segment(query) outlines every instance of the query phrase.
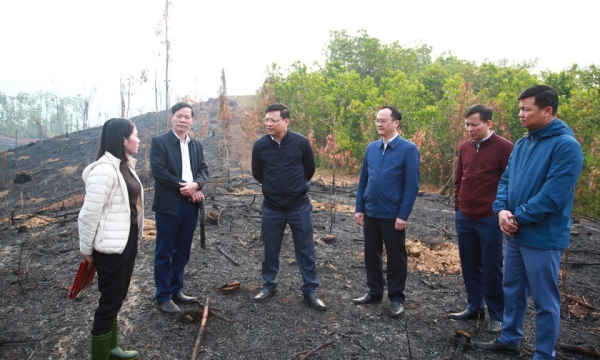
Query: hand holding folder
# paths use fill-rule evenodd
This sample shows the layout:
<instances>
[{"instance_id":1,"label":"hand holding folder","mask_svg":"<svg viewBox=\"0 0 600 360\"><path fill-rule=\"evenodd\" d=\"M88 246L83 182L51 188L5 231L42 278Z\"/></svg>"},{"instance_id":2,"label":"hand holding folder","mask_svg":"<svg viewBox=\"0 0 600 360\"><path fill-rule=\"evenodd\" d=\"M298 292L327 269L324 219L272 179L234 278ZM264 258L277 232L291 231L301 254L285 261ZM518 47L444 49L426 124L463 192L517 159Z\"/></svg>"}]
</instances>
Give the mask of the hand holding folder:
<instances>
[{"instance_id":1,"label":"hand holding folder","mask_svg":"<svg viewBox=\"0 0 600 360\"><path fill-rule=\"evenodd\" d=\"M92 282L96 273L96 267L94 262L88 271L89 264L88 260L84 259L80 264L74 281L69 294L69 299L73 299Z\"/></svg>"}]
</instances>

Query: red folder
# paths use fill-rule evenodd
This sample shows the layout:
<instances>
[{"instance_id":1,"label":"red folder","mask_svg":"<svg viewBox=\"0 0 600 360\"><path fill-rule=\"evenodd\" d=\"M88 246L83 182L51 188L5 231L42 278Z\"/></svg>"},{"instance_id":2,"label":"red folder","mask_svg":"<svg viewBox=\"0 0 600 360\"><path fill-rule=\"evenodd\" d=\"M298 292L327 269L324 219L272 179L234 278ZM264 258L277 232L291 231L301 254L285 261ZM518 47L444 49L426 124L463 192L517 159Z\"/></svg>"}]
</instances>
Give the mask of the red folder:
<instances>
[{"instance_id":1,"label":"red folder","mask_svg":"<svg viewBox=\"0 0 600 360\"><path fill-rule=\"evenodd\" d=\"M74 281L69 294L69 299L73 299L92 282L96 273L96 269L95 262L92 267L88 272L88 267L89 263L87 259L84 259L80 264Z\"/></svg>"}]
</instances>

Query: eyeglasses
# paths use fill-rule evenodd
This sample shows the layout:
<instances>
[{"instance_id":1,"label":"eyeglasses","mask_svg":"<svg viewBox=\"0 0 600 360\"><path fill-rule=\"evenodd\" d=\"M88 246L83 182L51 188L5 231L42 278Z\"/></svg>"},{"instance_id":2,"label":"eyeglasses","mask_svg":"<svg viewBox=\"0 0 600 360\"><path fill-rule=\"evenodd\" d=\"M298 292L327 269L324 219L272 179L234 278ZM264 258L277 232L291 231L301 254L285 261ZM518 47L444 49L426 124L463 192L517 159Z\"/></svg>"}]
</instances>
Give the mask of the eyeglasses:
<instances>
[{"instance_id":1,"label":"eyeglasses","mask_svg":"<svg viewBox=\"0 0 600 360\"><path fill-rule=\"evenodd\" d=\"M278 119L270 118L265 118L264 121L266 124L271 123L271 124L275 124L284 119L280 118Z\"/></svg>"},{"instance_id":2,"label":"eyeglasses","mask_svg":"<svg viewBox=\"0 0 600 360\"><path fill-rule=\"evenodd\" d=\"M389 121L391 121L387 119L376 119L375 122L375 124L384 124L388 122ZM393 121L399 121L396 119L391 119L392 122Z\"/></svg>"}]
</instances>

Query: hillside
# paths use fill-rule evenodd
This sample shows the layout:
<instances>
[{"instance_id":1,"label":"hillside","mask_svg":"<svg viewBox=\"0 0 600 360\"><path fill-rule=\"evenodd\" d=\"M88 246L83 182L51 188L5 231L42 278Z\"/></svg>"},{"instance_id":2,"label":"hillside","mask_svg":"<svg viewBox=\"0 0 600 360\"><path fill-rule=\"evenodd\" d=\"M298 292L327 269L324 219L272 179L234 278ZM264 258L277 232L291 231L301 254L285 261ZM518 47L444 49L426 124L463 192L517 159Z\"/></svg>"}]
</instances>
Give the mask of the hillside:
<instances>
[{"instance_id":1,"label":"hillside","mask_svg":"<svg viewBox=\"0 0 600 360\"><path fill-rule=\"evenodd\" d=\"M233 138L229 166L223 155L220 126L216 119L216 102L211 100L199 107L200 118L208 119L208 130L202 139L211 175L205 190L205 210L219 221L206 224L206 249L196 239L186 271L185 293L199 296L202 303L209 297L212 311L232 322L210 315L204 335L202 359L296 359L322 344L312 357L318 359L450 359L455 353L454 336L457 330L467 331L474 340L494 339L494 335L484 330L488 320L459 322L447 318L448 313L462 310L467 302L457 256L453 209L450 198L435 194L420 194L409 222L407 247L410 257L404 316L389 318L389 302L357 307L350 300L366 292L362 232L353 219L357 178L337 179L335 188L325 173L318 173L311 183L317 266L321 283L317 293L329 308L325 313L317 312L303 303L300 290L301 278L297 268L291 237L287 230L282 248L279 293L267 303L253 303L250 298L261 289L262 279L260 274L263 246L260 235L261 195L259 184L249 176L247 146L239 136L240 103L232 102ZM79 262L84 258L79 251L76 219L83 196L82 170L96 157L101 128L93 128L77 133L38 142L10 150L1 174L0 204L0 359L87 359L92 318L99 297L96 280L72 302L66 299ZM150 210L153 196L153 182L147 164L150 137L165 131L164 113L150 113L132 119L138 128L141 145L138 156L137 171L145 186L145 232L136 263L131 288L119 316L122 347L140 350L142 359L189 359L198 330L201 313L198 304L186 305L181 316L166 316L157 310L153 294L154 213ZM600 315L599 257L600 223L577 218L573 228L571 252L564 260L560 283L563 294L563 316L559 342L599 347ZM531 305L527 314L523 352L530 358L534 345L534 311ZM467 347L462 359L506 359L510 358L473 350ZM238 292L224 293L217 288L233 281L241 282ZM586 357L556 350L560 358L581 359ZM331 234L336 240L328 243L322 239ZM198 119L194 131L200 133ZM16 185L16 178L26 181ZM14 224L9 221L12 209Z\"/></svg>"}]
</instances>

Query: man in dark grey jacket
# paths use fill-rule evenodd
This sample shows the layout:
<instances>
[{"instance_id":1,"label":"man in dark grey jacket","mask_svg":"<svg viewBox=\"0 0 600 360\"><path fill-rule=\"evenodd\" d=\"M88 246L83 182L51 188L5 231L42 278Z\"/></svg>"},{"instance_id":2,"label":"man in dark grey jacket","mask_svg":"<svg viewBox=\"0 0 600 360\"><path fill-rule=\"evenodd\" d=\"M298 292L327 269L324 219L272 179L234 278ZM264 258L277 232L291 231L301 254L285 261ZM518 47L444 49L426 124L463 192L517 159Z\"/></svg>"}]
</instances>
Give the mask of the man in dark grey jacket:
<instances>
[{"instance_id":1,"label":"man in dark grey jacket","mask_svg":"<svg viewBox=\"0 0 600 360\"><path fill-rule=\"evenodd\" d=\"M304 282L301 288L305 299L311 307L321 311L326 310L326 305L316 296L316 288L319 284L317 276L313 238L312 215L312 206L308 197L309 181L315 173L314 153L307 138L288 129L290 117L288 108L281 104L273 104L267 107L265 121L267 134L255 142L252 152L252 176L261 184L264 197L262 208L263 212L261 224L265 248L262 272L264 281L263 290L252 299L257 302L265 301L277 292L277 274L279 270L279 256L286 223L291 228L297 262Z\"/></svg>"},{"instance_id":2,"label":"man in dark grey jacket","mask_svg":"<svg viewBox=\"0 0 600 360\"><path fill-rule=\"evenodd\" d=\"M191 105L181 102L174 105L171 110L172 131L152 139L150 155L150 164L155 183L155 192L152 210L156 212L155 218L157 230L154 269L156 288L155 297L159 304L159 309L166 313L179 313L180 309L175 303L183 304L194 302L196 298L182 294L184 268L189 259L192 241L198 218L198 210L204 197L201 190L208 178L209 173L204 157L202 145L199 141L190 137L188 133L193 123L194 111Z\"/></svg>"}]
</instances>

